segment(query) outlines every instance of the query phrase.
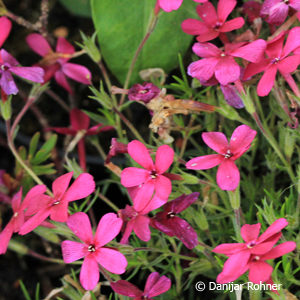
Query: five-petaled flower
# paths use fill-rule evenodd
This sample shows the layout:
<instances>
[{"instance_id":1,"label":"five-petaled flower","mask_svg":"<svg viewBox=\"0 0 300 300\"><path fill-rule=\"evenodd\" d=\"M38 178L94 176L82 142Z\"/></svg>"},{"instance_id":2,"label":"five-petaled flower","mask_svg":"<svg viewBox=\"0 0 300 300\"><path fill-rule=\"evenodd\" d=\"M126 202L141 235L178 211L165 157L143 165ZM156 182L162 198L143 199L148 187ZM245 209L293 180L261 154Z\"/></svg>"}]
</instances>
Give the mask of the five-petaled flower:
<instances>
[{"instance_id":1,"label":"five-petaled flower","mask_svg":"<svg viewBox=\"0 0 300 300\"><path fill-rule=\"evenodd\" d=\"M44 58L37 64L45 69L45 76L44 78L45 82L49 81L54 75L56 82L64 88L72 95L73 91L68 82L66 76L78 82L88 85L91 83L91 74L89 70L85 67L80 65L68 62L72 57L75 52L74 48L66 39L61 37L58 39L55 52L51 48L48 42L41 34L34 33L27 36L26 40L31 49L35 52Z\"/></svg>"},{"instance_id":2,"label":"five-petaled flower","mask_svg":"<svg viewBox=\"0 0 300 300\"><path fill-rule=\"evenodd\" d=\"M158 148L156 154L156 160L154 164L147 148L141 142L134 140L128 144L128 153L136 162L144 168L144 169L133 167L129 167L124 169L121 174L121 184L128 188L134 187L135 191L133 199L134 205L136 210L140 210L144 208L147 203L148 203L155 192L155 196L166 201L171 193L172 187L171 181L167 176L170 174L165 173L172 163L173 162L174 152L172 148L167 145L163 145Z\"/></svg>"},{"instance_id":3,"label":"five-petaled flower","mask_svg":"<svg viewBox=\"0 0 300 300\"><path fill-rule=\"evenodd\" d=\"M213 249L213 252L224 254L229 257L225 263L222 271L218 276L216 281L219 283L225 283L233 281L249 270L249 279L251 282L258 283L270 280L273 269L265 260L274 259L292 251L296 248L296 243L291 241L285 242L273 248L282 235L280 231L289 224L285 218L281 218L272 223L263 234L259 235L261 224L259 223L253 225L245 224L241 229L241 235L245 243L234 243L222 244Z\"/></svg>"},{"instance_id":4,"label":"five-petaled flower","mask_svg":"<svg viewBox=\"0 0 300 300\"><path fill-rule=\"evenodd\" d=\"M177 215L188 207L195 202L199 198L199 193L195 192L188 195L183 194L178 198L167 203L163 207L163 211L156 214L151 220L151 226L161 231L169 236L175 236L180 239L187 248L192 249L199 244L198 237L196 232L191 226L191 225L184 220L178 217Z\"/></svg>"},{"instance_id":5,"label":"five-petaled flower","mask_svg":"<svg viewBox=\"0 0 300 300\"><path fill-rule=\"evenodd\" d=\"M127 261L124 255L115 249L108 247L103 247L108 243L114 239L119 233L122 226L122 221L116 214L112 213L105 214L100 220L96 230L95 235L93 235L91 224L87 215L82 212L78 212L69 217L67 221L68 226L83 243L68 240L61 243L63 259L65 263L70 263L83 258L84 259L80 273L80 281L83 287L87 290L93 290L99 281L99 264L111 273L120 274L125 272L127 265Z\"/></svg>"},{"instance_id":6,"label":"five-petaled flower","mask_svg":"<svg viewBox=\"0 0 300 300\"><path fill-rule=\"evenodd\" d=\"M146 282L144 291L142 291L132 284L124 280L120 280L116 282L111 282L111 288L118 294L134 298L134 300L150 300L155 297L169 290L171 286L171 280L165 276L160 276L158 272L153 272L148 277Z\"/></svg>"},{"instance_id":7,"label":"five-petaled flower","mask_svg":"<svg viewBox=\"0 0 300 300\"><path fill-rule=\"evenodd\" d=\"M197 35L197 41L202 42L213 40L221 34L227 32L240 28L244 25L244 19L241 17L236 18L226 22L227 17L232 11L237 4L237 0L220 0L218 3L217 12L211 2L207 2L202 5L197 5L197 12L202 21L195 19L188 19L183 21L182 26L182 30L186 33L192 35Z\"/></svg>"},{"instance_id":8,"label":"five-petaled flower","mask_svg":"<svg viewBox=\"0 0 300 300\"><path fill-rule=\"evenodd\" d=\"M246 125L239 125L234 131L228 144L226 136L220 132L206 132L202 134L202 138L208 146L219 154L214 154L197 157L192 159L185 164L188 169L201 170L209 169L218 165L219 165L217 173L217 183L220 188L224 190L234 190L238 187L240 179L240 174L238 169L234 162L237 159L249 149L254 138L257 132Z\"/></svg>"},{"instance_id":9,"label":"five-petaled flower","mask_svg":"<svg viewBox=\"0 0 300 300\"><path fill-rule=\"evenodd\" d=\"M59 222L66 222L68 218L68 208L69 202L81 199L86 197L95 191L95 183L93 177L87 173L83 173L78 176L69 188L70 181L73 175L73 172L69 172L57 178L52 184L53 196L43 195L30 202L29 206L26 212L30 215L34 215L29 220L24 223L19 232L22 235L26 234L34 229L38 226L50 215L51 220Z\"/></svg>"}]
</instances>

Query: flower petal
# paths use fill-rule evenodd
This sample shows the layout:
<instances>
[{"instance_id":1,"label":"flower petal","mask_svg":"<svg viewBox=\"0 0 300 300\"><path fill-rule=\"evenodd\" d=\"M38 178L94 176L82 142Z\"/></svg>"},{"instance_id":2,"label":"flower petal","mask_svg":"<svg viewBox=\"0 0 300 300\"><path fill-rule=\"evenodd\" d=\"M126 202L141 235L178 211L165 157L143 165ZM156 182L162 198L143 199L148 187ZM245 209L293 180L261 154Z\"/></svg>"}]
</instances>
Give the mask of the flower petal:
<instances>
[{"instance_id":1,"label":"flower petal","mask_svg":"<svg viewBox=\"0 0 300 300\"><path fill-rule=\"evenodd\" d=\"M174 151L170 146L166 145L162 145L157 149L155 161L155 166L157 173L162 174L167 171L167 170L171 165L173 163L174 155Z\"/></svg>"},{"instance_id":2,"label":"flower petal","mask_svg":"<svg viewBox=\"0 0 300 300\"><path fill-rule=\"evenodd\" d=\"M138 289L135 285L131 284L131 283L124 280L119 280L116 282L112 282L110 285L114 292L118 293L118 294L130 297L141 297L143 293L142 291Z\"/></svg>"},{"instance_id":3,"label":"flower petal","mask_svg":"<svg viewBox=\"0 0 300 300\"><path fill-rule=\"evenodd\" d=\"M73 94L73 91L68 82L65 75L64 74L61 70L59 70L55 72L54 76L57 83L61 86L69 92L67 93Z\"/></svg>"},{"instance_id":4,"label":"flower petal","mask_svg":"<svg viewBox=\"0 0 300 300\"><path fill-rule=\"evenodd\" d=\"M218 17L215 8L211 2L207 2L202 5L197 5L196 11L199 16L204 22L204 23L208 24L212 27L218 21Z\"/></svg>"},{"instance_id":5,"label":"flower petal","mask_svg":"<svg viewBox=\"0 0 300 300\"><path fill-rule=\"evenodd\" d=\"M77 212L69 217L67 221L68 226L79 239L83 241L87 244L90 244L93 240L93 234L91 224L88 215L82 212Z\"/></svg>"},{"instance_id":6,"label":"flower petal","mask_svg":"<svg viewBox=\"0 0 300 300\"><path fill-rule=\"evenodd\" d=\"M110 272L116 274L121 274L125 272L126 270L127 265L127 261L124 255L118 251L108 248L103 247L103 248L98 249L95 253L96 257L98 263Z\"/></svg>"},{"instance_id":7,"label":"flower petal","mask_svg":"<svg viewBox=\"0 0 300 300\"><path fill-rule=\"evenodd\" d=\"M149 212L158 208L165 204L167 201L167 199L162 199L160 198L156 195L154 195L152 199L147 203L143 209L138 212L143 215L150 213Z\"/></svg>"},{"instance_id":8,"label":"flower petal","mask_svg":"<svg viewBox=\"0 0 300 300\"><path fill-rule=\"evenodd\" d=\"M26 38L26 41L30 48L35 52L41 56L45 56L51 52L52 52L52 50L47 40L41 35L36 33L31 33L33 34L29 34Z\"/></svg>"},{"instance_id":9,"label":"flower petal","mask_svg":"<svg viewBox=\"0 0 300 300\"><path fill-rule=\"evenodd\" d=\"M158 0L159 2L159 6L166 12L170 12L174 10L177 10L181 5L183 0Z\"/></svg>"},{"instance_id":10,"label":"flower petal","mask_svg":"<svg viewBox=\"0 0 300 300\"><path fill-rule=\"evenodd\" d=\"M80 273L80 282L84 289L89 290L93 290L96 286L99 281L99 269L98 264L94 257L90 255L86 256L83 262Z\"/></svg>"},{"instance_id":11,"label":"flower petal","mask_svg":"<svg viewBox=\"0 0 300 300\"><path fill-rule=\"evenodd\" d=\"M202 57L206 58L220 56L221 52L218 47L211 43L195 43L192 48L193 52L200 57Z\"/></svg>"},{"instance_id":12,"label":"flower petal","mask_svg":"<svg viewBox=\"0 0 300 300\"><path fill-rule=\"evenodd\" d=\"M18 89L10 72L8 71L3 71L2 74L0 72L1 77L0 82L0 86L4 92L8 95L15 95L17 94L19 90Z\"/></svg>"},{"instance_id":13,"label":"flower petal","mask_svg":"<svg viewBox=\"0 0 300 300\"><path fill-rule=\"evenodd\" d=\"M221 22L225 22L225 21L230 13L231 13L235 6L236 6L237 2L236 0L221 0L218 2L217 11L218 17Z\"/></svg>"},{"instance_id":14,"label":"flower petal","mask_svg":"<svg viewBox=\"0 0 300 300\"><path fill-rule=\"evenodd\" d=\"M207 81L214 75L216 65L218 64L219 60L219 59L212 57L214 58L206 58L196 61L192 63L188 66L188 75L189 75L200 80Z\"/></svg>"},{"instance_id":15,"label":"flower petal","mask_svg":"<svg viewBox=\"0 0 300 300\"><path fill-rule=\"evenodd\" d=\"M225 154L227 151L229 146L228 145L228 141L226 137L223 133L219 132L206 132L202 133L202 138L206 145L215 151L220 154Z\"/></svg>"},{"instance_id":16,"label":"flower petal","mask_svg":"<svg viewBox=\"0 0 300 300\"><path fill-rule=\"evenodd\" d=\"M300 60L298 55L291 55L282 60L277 64L278 68L279 71L284 74L287 73L291 73L295 71L298 67L299 63L300 65Z\"/></svg>"},{"instance_id":17,"label":"flower petal","mask_svg":"<svg viewBox=\"0 0 300 300\"><path fill-rule=\"evenodd\" d=\"M22 203L21 208L22 209L28 208L32 202L38 202L41 196L45 193L47 188L46 187L45 185L37 185L35 186L29 190L24 199Z\"/></svg>"},{"instance_id":18,"label":"flower petal","mask_svg":"<svg viewBox=\"0 0 300 300\"><path fill-rule=\"evenodd\" d=\"M20 77L24 78L33 82L42 83L44 82L44 71L42 68L38 67L11 67L10 70L11 72Z\"/></svg>"},{"instance_id":19,"label":"flower petal","mask_svg":"<svg viewBox=\"0 0 300 300\"><path fill-rule=\"evenodd\" d=\"M11 222L10 221L2 231L0 234L0 255L6 253L9 242L13 234L13 223Z\"/></svg>"},{"instance_id":20,"label":"flower petal","mask_svg":"<svg viewBox=\"0 0 300 300\"><path fill-rule=\"evenodd\" d=\"M128 167L123 170L121 174L121 184L126 187L131 187L138 186L146 182L150 175L148 170L143 169L134 167Z\"/></svg>"},{"instance_id":21,"label":"flower petal","mask_svg":"<svg viewBox=\"0 0 300 300\"><path fill-rule=\"evenodd\" d=\"M1 49L0 52L0 59L4 60L2 61L10 65L10 67L15 66L17 66L21 64L9 53L4 49Z\"/></svg>"},{"instance_id":22,"label":"flower petal","mask_svg":"<svg viewBox=\"0 0 300 300\"><path fill-rule=\"evenodd\" d=\"M73 54L75 51L75 49L72 44L69 43L65 38L61 37L59 37L57 41L56 50L57 53Z\"/></svg>"},{"instance_id":23,"label":"flower petal","mask_svg":"<svg viewBox=\"0 0 300 300\"><path fill-rule=\"evenodd\" d=\"M140 165L146 169L151 170L153 169L153 162L148 150L145 145L140 142L136 140L132 141L128 144L128 152L129 154L132 158L134 160Z\"/></svg>"},{"instance_id":24,"label":"flower petal","mask_svg":"<svg viewBox=\"0 0 300 300\"><path fill-rule=\"evenodd\" d=\"M143 241L147 242L148 241L151 239L151 232L149 226L150 221L149 217L140 215L134 220L134 225L133 229L135 233L138 237L140 239Z\"/></svg>"},{"instance_id":25,"label":"flower petal","mask_svg":"<svg viewBox=\"0 0 300 300\"><path fill-rule=\"evenodd\" d=\"M206 24L199 20L195 19L187 19L182 22L181 27L184 32L191 35L201 35L206 33L211 30L208 28Z\"/></svg>"},{"instance_id":26,"label":"flower petal","mask_svg":"<svg viewBox=\"0 0 300 300\"><path fill-rule=\"evenodd\" d=\"M234 82L240 78L240 66L234 61L233 57L227 56L221 58L216 66L215 72L215 76L218 81L223 85L227 85L229 83Z\"/></svg>"},{"instance_id":27,"label":"flower petal","mask_svg":"<svg viewBox=\"0 0 300 300\"><path fill-rule=\"evenodd\" d=\"M68 216L68 202L66 201L62 201L57 204L51 206L51 208L50 219L57 222L67 222Z\"/></svg>"},{"instance_id":28,"label":"flower petal","mask_svg":"<svg viewBox=\"0 0 300 300\"><path fill-rule=\"evenodd\" d=\"M217 173L217 183L219 187L223 190L234 190L238 187L240 180L240 173L237 167L234 163L234 162L229 159L225 159L219 166Z\"/></svg>"},{"instance_id":29,"label":"flower petal","mask_svg":"<svg viewBox=\"0 0 300 300\"><path fill-rule=\"evenodd\" d=\"M75 108L71 110L70 117L70 121L72 129L77 130L83 130L81 129L87 130L89 126L90 122L90 117L80 110L76 108Z\"/></svg>"},{"instance_id":30,"label":"flower petal","mask_svg":"<svg viewBox=\"0 0 300 300\"><path fill-rule=\"evenodd\" d=\"M229 256L237 253L244 250L247 250L247 248L245 244L243 243L226 243L218 246L213 249L212 252L219 253Z\"/></svg>"},{"instance_id":31,"label":"flower petal","mask_svg":"<svg viewBox=\"0 0 300 300\"><path fill-rule=\"evenodd\" d=\"M239 125L234 131L231 137L229 145L230 150L233 155L232 159L235 160L238 158L250 148L251 143L255 137L257 133L257 132L246 125Z\"/></svg>"},{"instance_id":32,"label":"flower petal","mask_svg":"<svg viewBox=\"0 0 300 300\"><path fill-rule=\"evenodd\" d=\"M262 260L266 260L273 259L280 257L296 249L296 243L292 241L287 241L289 242L285 242L277 246L272 249L267 253L261 257Z\"/></svg>"},{"instance_id":33,"label":"flower petal","mask_svg":"<svg viewBox=\"0 0 300 300\"><path fill-rule=\"evenodd\" d=\"M165 276L162 276L160 277L158 272L152 272L147 279L145 287L144 294L148 297L154 297L166 292L167 291L170 289L171 285L171 280Z\"/></svg>"},{"instance_id":34,"label":"flower petal","mask_svg":"<svg viewBox=\"0 0 300 300\"><path fill-rule=\"evenodd\" d=\"M284 218L280 218L271 224L262 235L258 238L258 242L260 242L260 243L266 240L272 236L280 232L283 228L287 226L288 224L287 220Z\"/></svg>"},{"instance_id":35,"label":"flower petal","mask_svg":"<svg viewBox=\"0 0 300 300\"><path fill-rule=\"evenodd\" d=\"M155 195L159 198L165 200L167 200L172 190L172 184L170 179L162 175L158 175L155 181L155 190L156 194Z\"/></svg>"},{"instance_id":36,"label":"flower petal","mask_svg":"<svg viewBox=\"0 0 300 300\"><path fill-rule=\"evenodd\" d=\"M134 205L134 209L137 211L142 211L149 202L153 195L155 187L153 180L151 180L146 183L142 185L143 186L137 188L135 196L132 200L133 200Z\"/></svg>"},{"instance_id":37,"label":"flower petal","mask_svg":"<svg viewBox=\"0 0 300 300\"><path fill-rule=\"evenodd\" d=\"M119 233L121 229L123 223L122 219L118 217L115 213L106 213L100 220L96 231L94 240L97 245L97 247L101 247L105 245L109 242L113 240Z\"/></svg>"},{"instance_id":38,"label":"flower petal","mask_svg":"<svg viewBox=\"0 0 300 300\"><path fill-rule=\"evenodd\" d=\"M207 155L194 158L190 160L186 163L186 168L190 169L199 170L204 170L212 168L220 164L224 159L224 157L218 154L214 154L210 155Z\"/></svg>"},{"instance_id":39,"label":"flower petal","mask_svg":"<svg viewBox=\"0 0 300 300\"><path fill-rule=\"evenodd\" d=\"M247 243L257 239L260 231L261 225L260 223L259 223L251 225L249 224L247 224L243 225L241 229L241 235L244 241Z\"/></svg>"},{"instance_id":40,"label":"flower petal","mask_svg":"<svg viewBox=\"0 0 300 300\"><path fill-rule=\"evenodd\" d=\"M257 261L255 262L251 262L249 265L249 280L254 283L259 283L267 281L269 279L270 279L273 269L270 265L265 262L261 261Z\"/></svg>"},{"instance_id":41,"label":"flower petal","mask_svg":"<svg viewBox=\"0 0 300 300\"><path fill-rule=\"evenodd\" d=\"M63 195L66 191L70 183L71 179L73 175L73 172L69 172L57 178L52 184L52 190L55 198L58 198Z\"/></svg>"},{"instance_id":42,"label":"flower petal","mask_svg":"<svg viewBox=\"0 0 300 300\"><path fill-rule=\"evenodd\" d=\"M67 241L63 241L61 245L62 249L62 253L63 259L65 263L70 263L78 260L84 257L89 253L87 250L87 246L84 244L78 242L66 240Z\"/></svg>"},{"instance_id":43,"label":"flower petal","mask_svg":"<svg viewBox=\"0 0 300 300\"><path fill-rule=\"evenodd\" d=\"M89 85L90 83L91 85L91 74L89 70L85 67L77 64L71 63L66 63L62 65L62 72L68 77L78 82Z\"/></svg>"},{"instance_id":44,"label":"flower petal","mask_svg":"<svg viewBox=\"0 0 300 300\"><path fill-rule=\"evenodd\" d=\"M277 71L277 66L275 65L271 65L265 72L259 82L257 88L257 94L260 96L267 96L270 92L274 84L275 79Z\"/></svg>"},{"instance_id":45,"label":"flower petal","mask_svg":"<svg viewBox=\"0 0 300 300\"><path fill-rule=\"evenodd\" d=\"M220 27L219 31L222 32L228 32L241 28L245 23L244 19L242 17L238 17L226 22Z\"/></svg>"},{"instance_id":46,"label":"flower petal","mask_svg":"<svg viewBox=\"0 0 300 300\"><path fill-rule=\"evenodd\" d=\"M7 38L11 30L12 24L10 20L6 17L1 17L0 20L0 29L1 27L0 36L0 49L1 47Z\"/></svg>"}]
</instances>

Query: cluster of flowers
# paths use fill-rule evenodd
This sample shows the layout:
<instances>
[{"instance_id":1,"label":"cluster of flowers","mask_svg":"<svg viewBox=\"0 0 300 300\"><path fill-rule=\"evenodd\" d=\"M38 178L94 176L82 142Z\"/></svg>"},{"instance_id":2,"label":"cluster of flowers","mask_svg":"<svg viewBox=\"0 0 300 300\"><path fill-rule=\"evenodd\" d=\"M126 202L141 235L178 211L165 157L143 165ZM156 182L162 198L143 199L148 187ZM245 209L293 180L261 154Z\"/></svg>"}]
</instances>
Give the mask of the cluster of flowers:
<instances>
[{"instance_id":1,"label":"cluster of flowers","mask_svg":"<svg viewBox=\"0 0 300 300\"><path fill-rule=\"evenodd\" d=\"M27 43L34 51L44 58L34 67L22 67L18 61L13 56L3 49L0 50L0 87L2 95L14 95L18 93L18 89L13 79L12 74L13 74L33 82L40 83L46 83L54 76L57 82L70 93L74 93L73 92L65 76L87 85L91 83L91 73L86 67L76 64L67 62L72 58L75 51L74 47L64 38L59 38L57 43L55 52L52 50L47 40L42 35L33 33L26 37ZM0 17L0 49L8 36L12 27L11 21L5 17Z\"/></svg>"}]
</instances>

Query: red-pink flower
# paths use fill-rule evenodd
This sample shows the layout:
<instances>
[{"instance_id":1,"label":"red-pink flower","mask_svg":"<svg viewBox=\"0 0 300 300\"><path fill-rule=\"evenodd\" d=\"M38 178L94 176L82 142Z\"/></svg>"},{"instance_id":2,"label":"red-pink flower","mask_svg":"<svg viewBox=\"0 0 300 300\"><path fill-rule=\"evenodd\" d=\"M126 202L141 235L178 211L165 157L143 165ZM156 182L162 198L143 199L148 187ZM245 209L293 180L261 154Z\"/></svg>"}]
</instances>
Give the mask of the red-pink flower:
<instances>
[{"instance_id":1,"label":"red-pink flower","mask_svg":"<svg viewBox=\"0 0 300 300\"><path fill-rule=\"evenodd\" d=\"M119 233L122 226L122 220L113 213L106 214L101 218L97 227L95 235L93 235L91 224L87 215L82 212L78 212L69 217L67 221L68 226L83 243L68 240L62 242L62 252L64 263L70 263L80 259L84 258L80 273L80 281L83 287L87 290L93 290L99 281L99 264L110 272L117 274L121 274L125 272L127 265L127 261L124 255L115 249L108 247L103 247L108 243L114 239Z\"/></svg>"},{"instance_id":2,"label":"red-pink flower","mask_svg":"<svg viewBox=\"0 0 300 300\"><path fill-rule=\"evenodd\" d=\"M22 202L22 187L13 197L11 202L12 208L14 214L3 230L0 235L0 255L6 252L8 245L13 233L18 232L25 221L25 215L27 217L26 210L32 201L39 201L40 197L46 190L46 186L42 185L37 185L30 190Z\"/></svg>"},{"instance_id":3,"label":"red-pink flower","mask_svg":"<svg viewBox=\"0 0 300 300\"><path fill-rule=\"evenodd\" d=\"M296 242L285 242L273 248L282 235L280 231L289 224L285 218L281 218L272 223L263 234L259 236L261 224L259 223L252 225L246 224L241 229L241 235L245 243L222 244L216 247L212 252L224 254L229 257L225 263L222 272L218 275L217 280L218 283L225 283L233 281L243 274L249 269L249 280L255 283L265 282L271 279L271 275L273 268L264 260L274 259L294 250L296 247Z\"/></svg>"},{"instance_id":4,"label":"red-pink flower","mask_svg":"<svg viewBox=\"0 0 300 300\"><path fill-rule=\"evenodd\" d=\"M219 154L214 154L197 157L192 159L185 164L188 169L201 170L209 169L218 165L219 165L217 173L217 185L223 190L234 190L238 187L240 179L240 174L238 169L234 162L237 159L249 149L254 138L257 132L246 125L239 125L234 131L228 144L226 136L220 132L208 132L202 133L202 138L209 147Z\"/></svg>"},{"instance_id":5,"label":"red-pink flower","mask_svg":"<svg viewBox=\"0 0 300 300\"><path fill-rule=\"evenodd\" d=\"M244 74L244 78L248 78L254 75L264 71L264 73L259 82L257 88L257 94L260 96L265 96L269 94L274 84L277 72L278 71L284 76L293 72L296 70L300 62L299 55L293 55L291 54L296 48L300 46L300 27L295 27L289 31L285 45L283 46L284 41L285 37L285 32L283 32L267 44L266 53L267 57L258 62L254 64L252 63L247 66Z\"/></svg>"},{"instance_id":6,"label":"red-pink flower","mask_svg":"<svg viewBox=\"0 0 300 300\"><path fill-rule=\"evenodd\" d=\"M157 5L166 12L170 12L174 10L177 10L181 5L183 1L184 0L157 0ZM195 2L200 3L204 3L208 1L209 0L194 0Z\"/></svg>"},{"instance_id":7,"label":"red-pink flower","mask_svg":"<svg viewBox=\"0 0 300 300\"><path fill-rule=\"evenodd\" d=\"M225 44L224 52L211 43L195 43L193 47L194 53L203 58L190 64L188 67L188 74L193 77L198 79L203 82L210 80L214 75L221 85L227 85L228 83L237 81L240 77L240 66L235 62L234 57L239 57L251 62L257 62L261 59L266 46L266 41L260 39L246 45L243 45L246 43L229 44Z\"/></svg>"},{"instance_id":8,"label":"red-pink flower","mask_svg":"<svg viewBox=\"0 0 300 300\"><path fill-rule=\"evenodd\" d=\"M101 132L115 129L111 126L105 126L101 123L98 124L89 128L90 124L90 117L80 110L75 108L70 111L70 124L71 124L70 128L62 127L52 127L47 130L53 130L61 134L70 135L74 136L80 131L85 131L85 136L96 135ZM79 157L80 165L83 171L86 171L86 160L84 136L83 138L79 140L78 145L77 143Z\"/></svg>"},{"instance_id":9,"label":"red-pink flower","mask_svg":"<svg viewBox=\"0 0 300 300\"><path fill-rule=\"evenodd\" d=\"M7 38L11 30L12 24L10 20L6 17L0 17L0 29L1 27L0 34L0 47L1 47Z\"/></svg>"},{"instance_id":10,"label":"red-pink flower","mask_svg":"<svg viewBox=\"0 0 300 300\"><path fill-rule=\"evenodd\" d=\"M120 280L116 282L111 283L111 288L118 294L134 298L134 300L152 300L152 297L155 297L169 290L171 286L171 280L165 276L160 276L158 272L152 272L147 279L144 291L142 291L132 284L124 280Z\"/></svg>"},{"instance_id":11,"label":"red-pink flower","mask_svg":"<svg viewBox=\"0 0 300 300\"><path fill-rule=\"evenodd\" d=\"M73 172L69 172L57 178L52 185L53 197L42 195L30 203L27 211L28 215L34 215L29 220L24 223L19 232L19 234L23 235L33 230L38 226L50 215L51 220L59 222L66 222L68 218L68 206L69 202L81 199L86 197L95 191L95 183L93 177L87 173L80 174L75 180L69 188L70 181L73 175Z\"/></svg>"},{"instance_id":12,"label":"red-pink flower","mask_svg":"<svg viewBox=\"0 0 300 300\"><path fill-rule=\"evenodd\" d=\"M54 76L57 83L67 90L71 95L73 92L66 78L66 76L74 80L87 85L91 83L91 74L89 70L85 67L80 65L68 62L72 57L75 52L74 48L66 39L61 37L58 39L55 52L51 48L48 42L41 34L34 33L27 36L26 41L33 51L37 53L44 58L37 64L44 68L45 72L44 80L47 82Z\"/></svg>"},{"instance_id":13,"label":"red-pink flower","mask_svg":"<svg viewBox=\"0 0 300 300\"><path fill-rule=\"evenodd\" d=\"M158 148L156 154L156 160L154 164L148 150L141 142L134 140L128 144L128 152L132 159L144 168L144 169L133 167L129 167L124 169L121 174L121 181L122 185L128 188L134 187L135 191L133 199L134 205L136 210L143 209L150 200L153 194L162 200L167 200L172 190L172 185L167 173L165 173L172 163L173 162L174 152L172 148L167 145L163 145Z\"/></svg>"},{"instance_id":14,"label":"red-pink flower","mask_svg":"<svg viewBox=\"0 0 300 300\"><path fill-rule=\"evenodd\" d=\"M289 8L291 8L297 11L300 11L300 1L298 0L265 0L262 6L260 14L263 16L267 16L267 17L266 21L271 24L277 25L281 25L285 20L288 15Z\"/></svg>"},{"instance_id":15,"label":"red-pink flower","mask_svg":"<svg viewBox=\"0 0 300 300\"><path fill-rule=\"evenodd\" d=\"M153 197L148 203L144 205L144 207L139 208L135 208L135 205L133 206L126 205L125 209L119 210L119 216L123 219L124 229L124 233L120 242L120 243L124 244L128 243L128 238L133 230L137 236L143 241L149 241L151 237L151 232L149 227L150 219L147 215L150 211L154 210L160 207L166 203L166 200L162 200L157 197Z\"/></svg>"},{"instance_id":16,"label":"red-pink flower","mask_svg":"<svg viewBox=\"0 0 300 300\"><path fill-rule=\"evenodd\" d=\"M182 26L182 30L186 33L192 35L197 35L197 40L200 42L205 42L214 39L223 33L228 32L240 28L244 25L244 19L241 17L236 18L226 22L228 16L232 11L236 5L237 1L235 0L220 0L218 3L217 12L211 2L207 2L202 5L197 5L197 12L202 21L195 19L188 19L183 21Z\"/></svg>"},{"instance_id":17,"label":"red-pink flower","mask_svg":"<svg viewBox=\"0 0 300 300\"><path fill-rule=\"evenodd\" d=\"M254 1L247 1L247 2L243 4L243 13L247 15L248 21L251 23L253 23L255 19L260 18L260 13L262 4L258 2Z\"/></svg>"},{"instance_id":18,"label":"red-pink flower","mask_svg":"<svg viewBox=\"0 0 300 300\"><path fill-rule=\"evenodd\" d=\"M179 238L187 248L192 249L199 244L197 234L193 228L184 220L178 217L177 215L188 207L195 202L198 198L200 194L196 192L188 195L182 195L176 199L169 202L164 205L162 212L158 212L151 220L151 226L161 231L169 236L175 236Z\"/></svg>"}]
</instances>

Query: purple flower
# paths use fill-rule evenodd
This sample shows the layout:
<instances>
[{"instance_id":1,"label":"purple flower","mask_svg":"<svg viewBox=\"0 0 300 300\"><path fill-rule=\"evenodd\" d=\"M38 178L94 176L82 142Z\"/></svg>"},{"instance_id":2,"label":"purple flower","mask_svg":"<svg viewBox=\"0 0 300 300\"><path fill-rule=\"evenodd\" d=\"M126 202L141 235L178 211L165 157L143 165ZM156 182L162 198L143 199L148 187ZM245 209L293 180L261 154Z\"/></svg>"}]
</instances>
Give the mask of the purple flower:
<instances>
[{"instance_id":1,"label":"purple flower","mask_svg":"<svg viewBox=\"0 0 300 300\"><path fill-rule=\"evenodd\" d=\"M198 243L198 239L197 234L193 228L184 220L180 218L176 215L184 210L196 201L199 196L199 193L195 192L188 195L184 194L174 200L167 203L163 206L164 210L156 214L154 218L151 221L151 226L161 231L169 236L175 236L179 238L187 248L191 249L195 247Z\"/></svg>"},{"instance_id":2,"label":"purple flower","mask_svg":"<svg viewBox=\"0 0 300 300\"><path fill-rule=\"evenodd\" d=\"M18 61L6 51L2 48L0 51L0 86L7 95L16 94L18 93L18 89L12 77L12 73L23 78L34 82L43 83L43 79L44 73L43 69L39 67L21 67Z\"/></svg>"},{"instance_id":3,"label":"purple flower","mask_svg":"<svg viewBox=\"0 0 300 300\"><path fill-rule=\"evenodd\" d=\"M142 101L146 103L150 102L150 100L151 100L159 95L160 91L160 89L152 83L145 82L142 84L136 84L131 87L128 92L128 96L129 100L136 101Z\"/></svg>"},{"instance_id":4,"label":"purple flower","mask_svg":"<svg viewBox=\"0 0 300 300\"><path fill-rule=\"evenodd\" d=\"M240 109L244 107L244 104L239 94L237 89L234 85L230 84L226 85L220 85L221 90L227 103L231 106L236 107L234 108Z\"/></svg>"}]
</instances>

